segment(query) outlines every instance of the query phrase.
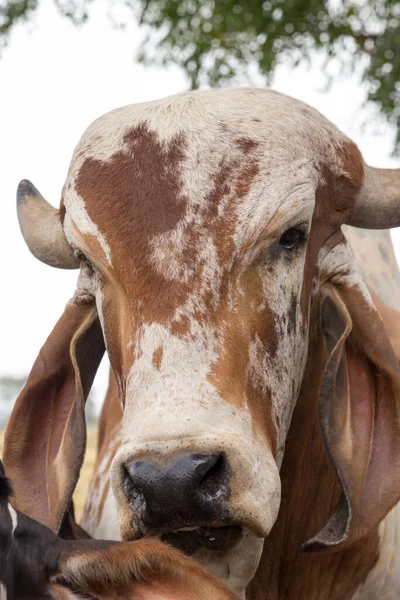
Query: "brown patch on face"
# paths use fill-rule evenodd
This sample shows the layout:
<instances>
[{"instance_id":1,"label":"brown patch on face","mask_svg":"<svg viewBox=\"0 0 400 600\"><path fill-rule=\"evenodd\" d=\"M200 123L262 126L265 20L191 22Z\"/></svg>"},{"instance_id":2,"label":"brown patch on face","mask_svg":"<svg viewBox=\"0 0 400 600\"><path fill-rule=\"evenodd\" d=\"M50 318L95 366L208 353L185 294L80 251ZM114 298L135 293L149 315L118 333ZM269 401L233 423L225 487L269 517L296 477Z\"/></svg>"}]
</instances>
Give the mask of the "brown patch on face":
<instances>
[{"instance_id":1,"label":"brown patch on face","mask_svg":"<svg viewBox=\"0 0 400 600\"><path fill-rule=\"evenodd\" d=\"M236 200L232 186L232 181L235 177L235 173L239 166L235 160L230 162L224 162L221 164L217 174L213 176L214 187L205 200L205 210L203 216L204 223L212 224L213 239L214 243L217 248L219 258L222 265L226 263L232 254L234 247L233 237L235 224L234 216L229 219L218 216L218 208L224 199L229 198L232 209Z\"/></svg>"},{"instance_id":2,"label":"brown patch on face","mask_svg":"<svg viewBox=\"0 0 400 600\"><path fill-rule=\"evenodd\" d=\"M255 156L246 156L243 150L242 159L236 158L221 161L217 173L212 176L214 187L204 199L204 207L199 212L203 221L207 226L205 231L212 234L213 242L217 250L220 265L223 270L229 268L235 250L234 237L236 222L236 211L238 200L244 197L249 191L254 179L259 172L258 162ZM196 228L188 228L188 247L195 249L201 241L201 237ZM195 286L202 278L202 266L196 274L197 281L192 281ZM246 153L251 153L253 148L257 147L256 143L247 145ZM220 214L219 209L221 204L225 204L224 214ZM192 258L189 253L187 260Z\"/></svg>"},{"instance_id":3,"label":"brown patch on face","mask_svg":"<svg viewBox=\"0 0 400 600\"><path fill-rule=\"evenodd\" d=\"M155 350L152 357L152 363L154 367L158 370L159 370L162 362L163 354L163 350L161 346Z\"/></svg>"},{"instance_id":4,"label":"brown patch on face","mask_svg":"<svg viewBox=\"0 0 400 600\"><path fill-rule=\"evenodd\" d=\"M252 269L240 274L240 285L236 282L236 288L240 290L233 302L235 307L233 311L224 306L220 313L220 321L217 327L221 333L222 347L220 355L213 365L208 379L226 401L235 406L248 408L251 414L255 431L259 432L267 441L273 453L275 453L277 443L275 426L273 422L270 391L266 386L265 379L262 375L265 356L274 357L278 347L278 340L275 313L267 307L260 308L264 303L263 284L261 276L256 269ZM250 346L257 339L260 345L257 350L256 364L250 364Z\"/></svg>"},{"instance_id":5,"label":"brown patch on face","mask_svg":"<svg viewBox=\"0 0 400 600\"><path fill-rule=\"evenodd\" d=\"M248 138L241 138L235 142L243 153L241 157L222 161L217 174L213 178L215 186L205 199L205 210L203 216L204 222L212 225L211 229L213 240L218 252L219 261L222 268L230 267L229 263L232 259L235 250L234 237L236 222L236 209L239 199L243 198L248 193L255 178L259 172L258 158L255 152L259 144ZM219 208L224 201L226 207L223 215L219 215Z\"/></svg>"},{"instance_id":6,"label":"brown patch on face","mask_svg":"<svg viewBox=\"0 0 400 600\"><path fill-rule=\"evenodd\" d=\"M249 138L247 138L243 137L236 140L236 143L241 150L246 154L247 154L251 151L255 150L259 145L259 143Z\"/></svg>"},{"instance_id":7,"label":"brown patch on face","mask_svg":"<svg viewBox=\"0 0 400 600\"><path fill-rule=\"evenodd\" d=\"M164 322L186 295L186 285L173 281L166 287L164 278L158 275L150 261L149 242L156 236L174 229L186 212L186 200L181 193L180 167L185 155L185 140L183 135L176 136L169 144L162 145L158 140L157 134L147 130L146 125L140 125L126 133L123 139L124 149L116 153L107 163L91 158L86 159L79 172L76 182L77 193L84 199L89 216L104 234L111 249L111 259L115 275L125 290L134 290L131 307L135 313L140 312L150 321L156 320ZM163 293L163 302L158 302L161 289ZM138 300L142 302L141 306L135 305Z\"/></svg>"},{"instance_id":8,"label":"brown patch on face","mask_svg":"<svg viewBox=\"0 0 400 600\"><path fill-rule=\"evenodd\" d=\"M255 178L259 172L259 167L257 163L254 163L243 169L240 175L240 178L237 185L236 189L238 198L241 198L247 195L253 182Z\"/></svg>"},{"instance_id":9,"label":"brown patch on face","mask_svg":"<svg viewBox=\"0 0 400 600\"><path fill-rule=\"evenodd\" d=\"M276 456L277 444L277 433L272 414L272 404L271 391L265 384L265 379L261 377L257 370L257 366L259 367L263 364L264 352L260 347L257 351L257 365L252 365L253 369L249 369L247 376L246 395L248 408L251 414L254 431L258 431L268 445L273 456Z\"/></svg>"},{"instance_id":10,"label":"brown patch on face","mask_svg":"<svg viewBox=\"0 0 400 600\"><path fill-rule=\"evenodd\" d=\"M171 333L176 336L181 337L182 337L189 333L190 329L190 323L189 319L186 315L182 315L179 319L173 321L171 327Z\"/></svg>"}]
</instances>

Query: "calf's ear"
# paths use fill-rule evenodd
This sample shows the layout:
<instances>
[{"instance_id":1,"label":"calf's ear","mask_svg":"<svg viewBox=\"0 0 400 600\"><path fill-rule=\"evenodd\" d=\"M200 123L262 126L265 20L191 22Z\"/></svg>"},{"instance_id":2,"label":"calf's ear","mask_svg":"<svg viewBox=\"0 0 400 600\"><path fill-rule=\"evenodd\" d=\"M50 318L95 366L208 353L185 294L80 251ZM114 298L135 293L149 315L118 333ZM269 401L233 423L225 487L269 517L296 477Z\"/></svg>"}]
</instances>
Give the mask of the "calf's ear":
<instances>
[{"instance_id":1,"label":"calf's ear","mask_svg":"<svg viewBox=\"0 0 400 600\"><path fill-rule=\"evenodd\" d=\"M302 549L308 551L319 550L344 544L349 545L362 537L374 528L400 499L400 372L399 363L381 317L375 307L363 282L348 273L342 279L337 274L335 285L326 285L322 296L320 314L320 325L325 341L327 359L320 390L319 405L320 424L325 445L334 466L342 487L342 493L334 512L324 527L311 539L303 545Z\"/></svg>"},{"instance_id":2,"label":"calf's ear","mask_svg":"<svg viewBox=\"0 0 400 600\"><path fill-rule=\"evenodd\" d=\"M5 433L3 460L7 476L11 478L15 493L13 503L17 509L57 532L59 531L70 502L82 465L86 443L85 402L105 349L101 328L94 302L85 303L74 298L68 305L40 352L29 375L27 382L17 399Z\"/></svg>"},{"instance_id":3,"label":"calf's ear","mask_svg":"<svg viewBox=\"0 0 400 600\"><path fill-rule=\"evenodd\" d=\"M126 543L105 542L93 540L89 542L64 542L65 548L58 566L59 572L52 580L51 588L52 596L57 600L88 597L100 600L119 598L126 600L237 600L236 595L194 561L173 548L156 541L143 539Z\"/></svg>"}]
</instances>

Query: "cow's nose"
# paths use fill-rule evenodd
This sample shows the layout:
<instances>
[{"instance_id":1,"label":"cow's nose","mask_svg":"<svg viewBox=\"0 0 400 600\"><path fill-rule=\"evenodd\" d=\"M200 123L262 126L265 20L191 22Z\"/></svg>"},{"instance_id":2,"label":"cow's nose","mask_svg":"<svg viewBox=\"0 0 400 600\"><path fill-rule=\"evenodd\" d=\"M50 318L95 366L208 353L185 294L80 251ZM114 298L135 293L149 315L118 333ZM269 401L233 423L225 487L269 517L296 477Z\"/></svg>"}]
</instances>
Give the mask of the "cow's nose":
<instances>
[{"instance_id":1,"label":"cow's nose","mask_svg":"<svg viewBox=\"0 0 400 600\"><path fill-rule=\"evenodd\" d=\"M172 465L163 466L159 463L133 460L125 465L125 492L134 511L136 521L140 532L159 532L193 526L217 526L223 524L227 516L226 501L229 495L229 475L225 457L220 453L196 453L183 456Z\"/></svg>"}]
</instances>

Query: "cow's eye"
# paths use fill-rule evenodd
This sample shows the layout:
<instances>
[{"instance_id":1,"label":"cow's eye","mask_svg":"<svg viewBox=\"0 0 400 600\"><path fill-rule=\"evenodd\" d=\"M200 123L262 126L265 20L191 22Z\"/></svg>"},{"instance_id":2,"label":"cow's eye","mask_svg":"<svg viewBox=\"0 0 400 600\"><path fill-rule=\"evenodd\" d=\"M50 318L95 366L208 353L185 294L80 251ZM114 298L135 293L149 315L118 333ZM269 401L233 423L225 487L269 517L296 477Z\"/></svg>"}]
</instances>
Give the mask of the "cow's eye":
<instances>
[{"instance_id":1,"label":"cow's eye","mask_svg":"<svg viewBox=\"0 0 400 600\"><path fill-rule=\"evenodd\" d=\"M285 231L281 236L279 240L279 244L283 247L288 250L294 250L304 243L306 236L305 232L301 229L297 228L292 228Z\"/></svg>"},{"instance_id":2,"label":"cow's eye","mask_svg":"<svg viewBox=\"0 0 400 600\"><path fill-rule=\"evenodd\" d=\"M90 273L90 274L94 274L94 269L92 264L91 263L83 253L81 250L76 250L75 255L78 260L84 265L85 265Z\"/></svg>"}]
</instances>

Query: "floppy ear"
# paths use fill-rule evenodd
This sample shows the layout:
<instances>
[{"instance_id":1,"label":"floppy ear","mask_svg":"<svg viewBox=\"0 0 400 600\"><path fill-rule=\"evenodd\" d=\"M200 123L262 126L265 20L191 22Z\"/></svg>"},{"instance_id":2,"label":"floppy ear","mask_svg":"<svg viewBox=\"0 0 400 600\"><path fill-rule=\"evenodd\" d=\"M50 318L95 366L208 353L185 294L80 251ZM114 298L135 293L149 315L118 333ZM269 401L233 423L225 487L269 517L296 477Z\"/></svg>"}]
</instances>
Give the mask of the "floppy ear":
<instances>
[{"instance_id":1,"label":"floppy ear","mask_svg":"<svg viewBox=\"0 0 400 600\"><path fill-rule=\"evenodd\" d=\"M324 337L328 357L321 385L319 403L320 422L324 443L335 468L342 487L342 494L333 514L318 534L303 545L302 549L307 551L318 550L343 544L350 545L375 527L400 499L400 367L382 320L372 302L367 289L355 271L350 273L348 269L343 277L335 273L335 286L327 284L321 300L320 324Z\"/></svg>"},{"instance_id":2,"label":"floppy ear","mask_svg":"<svg viewBox=\"0 0 400 600\"><path fill-rule=\"evenodd\" d=\"M74 298L68 305L40 352L31 371L25 386L17 399L5 433L3 460L6 473L12 480L15 493L13 502L17 509L58 532L69 505L82 465L86 444L85 402L105 349L101 329L94 302L84 303Z\"/></svg>"},{"instance_id":3,"label":"floppy ear","mask_svg":"<svg viewBox=\"0 0 400 600\"><path fill-rule=\"evenodd\" d=\"M193 560L167 545L157 541L144 539L126 543L105 542L94 540L87 542L64 542L64 548L58 566L58 574L53 578L51 587L52 597L56 600L70 600L84 596L101 600L117 598L124 600L235 600L236 596L218 580Z\"/></svg>"}]
</instances>

